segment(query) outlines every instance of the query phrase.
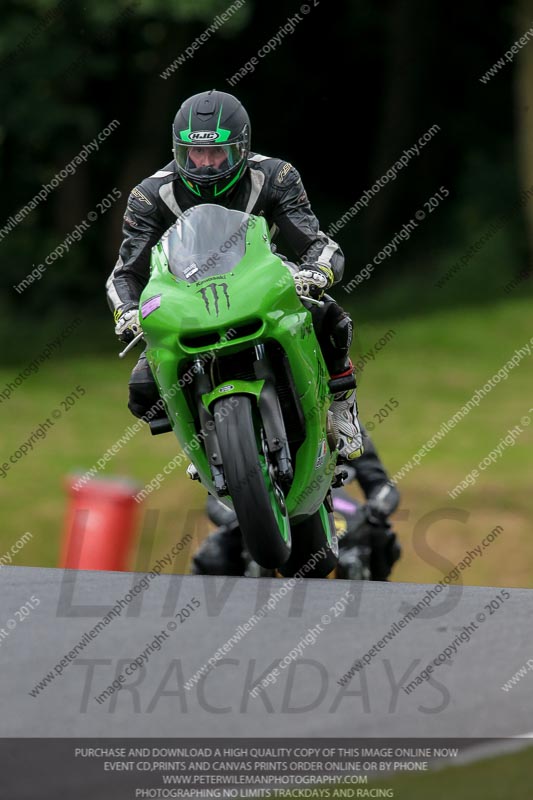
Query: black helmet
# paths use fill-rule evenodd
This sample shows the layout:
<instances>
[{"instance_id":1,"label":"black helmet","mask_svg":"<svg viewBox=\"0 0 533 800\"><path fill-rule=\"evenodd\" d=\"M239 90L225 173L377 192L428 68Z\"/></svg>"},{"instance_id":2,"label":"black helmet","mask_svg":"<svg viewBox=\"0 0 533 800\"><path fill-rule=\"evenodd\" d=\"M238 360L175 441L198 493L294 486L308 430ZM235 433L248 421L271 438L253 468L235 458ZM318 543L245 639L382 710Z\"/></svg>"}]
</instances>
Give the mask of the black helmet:
<instances>
[{"instance_id":1,"label":"black helmet","mask_svg":"<svg viewBox=\"0 0 533 800\"><path fill-rule=\"evenodd\" d=\"M241 103L233 96L224 92L211 90L193 96L184 102L176 115L173 125L173 149L178 171L186 187L202 200L213 201L236 185L245 172L250 145L250 123L248 115Z\"/></svg>"}]
</instances>

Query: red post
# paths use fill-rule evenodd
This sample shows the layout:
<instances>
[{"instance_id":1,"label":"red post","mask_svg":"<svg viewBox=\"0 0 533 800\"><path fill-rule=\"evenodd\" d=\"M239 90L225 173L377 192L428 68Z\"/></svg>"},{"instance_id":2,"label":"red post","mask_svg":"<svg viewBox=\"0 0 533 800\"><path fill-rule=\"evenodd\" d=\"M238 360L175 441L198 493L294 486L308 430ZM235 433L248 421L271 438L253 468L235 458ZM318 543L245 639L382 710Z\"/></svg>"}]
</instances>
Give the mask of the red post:
<instances>
[{"instance_id":1,"label":"red post","mask_svg":"<svg viewBox=\"0 0 533 800\"><path fill-rule=\"evenodd\" d=\"M94 479L75 489L79 476L68 476L66 484L69 499L59 567L74 569L123 571L127 569L129 557L132 552L137 520L137 512L140 506L135 500L135 493L141 488L131 481L124 479Z\"/></svg>"}]
</instances>

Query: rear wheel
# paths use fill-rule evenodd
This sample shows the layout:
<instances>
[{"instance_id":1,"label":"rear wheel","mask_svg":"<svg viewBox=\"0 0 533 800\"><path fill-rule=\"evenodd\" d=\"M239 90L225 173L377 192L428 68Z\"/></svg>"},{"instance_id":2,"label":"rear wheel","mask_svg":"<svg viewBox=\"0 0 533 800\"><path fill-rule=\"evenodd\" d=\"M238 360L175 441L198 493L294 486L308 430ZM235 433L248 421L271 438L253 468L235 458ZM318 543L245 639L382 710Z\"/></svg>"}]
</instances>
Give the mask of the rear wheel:
<instances>
[{"instance_id":1,"label":"rear wheel","mask_svg":"<svg viewBox=\"0 0 533 800\"><path fill-rule=\"evenodd\" d=\"M277 482L275 472L263 443L264 438L259 419L255 423L250 397L244 395L234 396L230 400L218 400L214 407L216 429L228 491L233 503L245 544L254 561L262 567L269 569L278 568L286 562L291 552L291 531L283 493Z\"/></svg>"}]
</instances>

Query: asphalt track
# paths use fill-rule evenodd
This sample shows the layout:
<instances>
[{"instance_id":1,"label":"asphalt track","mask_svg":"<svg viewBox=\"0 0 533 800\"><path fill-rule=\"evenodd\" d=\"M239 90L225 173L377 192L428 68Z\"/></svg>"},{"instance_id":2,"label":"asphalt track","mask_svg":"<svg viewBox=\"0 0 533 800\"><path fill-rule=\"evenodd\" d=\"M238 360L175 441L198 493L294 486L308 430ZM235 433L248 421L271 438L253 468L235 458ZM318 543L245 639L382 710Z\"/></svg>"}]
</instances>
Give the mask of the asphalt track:
<instances>
[{"instance_id":1,"label":"asphalt track","mask_svg":"<svg viewBox=\"0 0 533 800\"><path fill-rule=\"evenodd\" d=\"M363 672L357 672L345 688L336 680L422 598L429 587L415 584L357 583L326 580L301 581L236 643L232 644L214 670L187 692L183 684L286 582L275 580L161 575L89 643L80 655L34 697L28 693L143 576L139 573L78 572L13 566L1 570L0 666L0 737L418 737L509 737L533 731L533 671L507 693L499 688L533 656L533 590L513 590L493 613L487 608L502 589L473 587L448 588L377 653ZM453 659L436 668L430 679L408 694L402 689L479 614L486 614L468 642L462 642ZM149 662L109 698L100 703L95 699L161 631L169 633L159 651L151 652ZM312 628L317 640L302 647L299 658L280 670L276 682L254 698L249 695L256 680L276 667ZM337 618L333 607L348 589L355 597ZM20 610L34 595L40 605L19 621ZM173 616L189 603L194 609L188 618Z\"/></svg>"}]
</instances>

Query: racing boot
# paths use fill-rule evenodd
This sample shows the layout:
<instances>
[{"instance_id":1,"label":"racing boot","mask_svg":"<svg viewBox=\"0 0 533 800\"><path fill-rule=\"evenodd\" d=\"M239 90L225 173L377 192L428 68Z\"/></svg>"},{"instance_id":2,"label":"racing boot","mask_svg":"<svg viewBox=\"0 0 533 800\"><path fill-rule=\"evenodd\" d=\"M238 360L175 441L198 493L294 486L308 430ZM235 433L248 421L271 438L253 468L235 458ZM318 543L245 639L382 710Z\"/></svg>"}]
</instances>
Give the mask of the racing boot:
<instances>
[{"instance_id":1,"label":"racing boot","mask_svg":"<svg viewBox=\"0 0 533 800\"><path fill-rule=\"evenodd\" d=\"M343 371L330 375L329 388L333 395L333 401L330 407L331 419L334 431L337 436L340 462L349 463L353 461L363 454L364 450L361 428L357 417L356 386L355 370L349 356L345 361Z\"/></svg>"},{"instance_id":2,"label":"racing boot","mask_svg":"<svg viewBox=\"0 0 533 800\"><path fill-rule=\"evenodd\" d=\"M342 460L350 462L362 455L364 450L363 445L361 428L357 416L356 390L352 389L336 393L330 408L333 425L339 441L339 455Z\"/></svg>"}]
</instances>

